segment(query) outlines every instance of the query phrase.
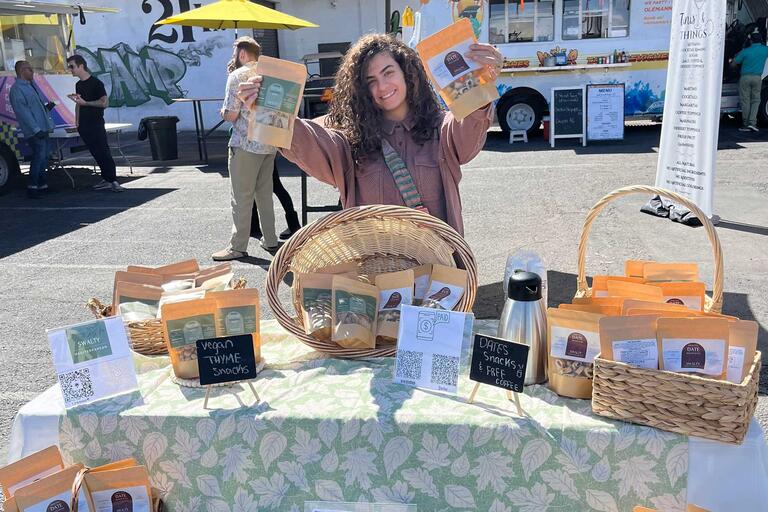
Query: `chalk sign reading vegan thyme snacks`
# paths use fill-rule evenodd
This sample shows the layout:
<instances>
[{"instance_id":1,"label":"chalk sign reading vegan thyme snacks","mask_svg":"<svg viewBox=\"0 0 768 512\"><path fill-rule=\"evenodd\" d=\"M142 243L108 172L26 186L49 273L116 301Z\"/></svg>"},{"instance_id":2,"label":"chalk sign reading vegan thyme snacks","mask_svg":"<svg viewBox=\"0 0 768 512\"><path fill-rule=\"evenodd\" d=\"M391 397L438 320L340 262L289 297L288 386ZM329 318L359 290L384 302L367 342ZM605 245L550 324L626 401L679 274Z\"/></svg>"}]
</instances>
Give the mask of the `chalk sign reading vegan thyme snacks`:
<instances>
[{"instance_id":1,"label":"chalk sign reading vegan thyme snacks","mask_svg":"<svg viewBox=\"0 0 768 512\"><path fill-rule=\"evenodd\" d=\"M470 380L516 392L523 392L527 359L530 346L505 340L482 334L475 334L474 339L474 345L470 369Z\"/></svg>"},{"instance_id":2,"label":"chalk sign reading vegan thyme snacks","mask_svg":"<svg viewBox=\"0 0 768 512\"><path fill-rule=\"evenodd\" d=\"M257 366L252 335L240 335L234 336L204 339L197 340L197 358L201 385L209 385L255 379L257 375Z\"/></svg>"}]
</instances>

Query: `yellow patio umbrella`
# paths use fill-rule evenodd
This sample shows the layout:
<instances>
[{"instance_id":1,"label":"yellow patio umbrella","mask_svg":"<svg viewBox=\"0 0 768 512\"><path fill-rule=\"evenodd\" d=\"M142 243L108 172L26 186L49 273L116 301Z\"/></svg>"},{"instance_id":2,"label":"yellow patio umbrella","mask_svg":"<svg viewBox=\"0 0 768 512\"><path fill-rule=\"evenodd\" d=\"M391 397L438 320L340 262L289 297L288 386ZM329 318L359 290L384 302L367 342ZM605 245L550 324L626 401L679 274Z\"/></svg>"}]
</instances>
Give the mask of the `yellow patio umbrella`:
<instances>
[{"instance_id":1,"label":"yellow patio umbrella","mask_svg":"<svg viewBox=\"0 0 768 512\"><path fill-rule=\"evenodd\" d=\"M295 29L319 26L313 23L247 0L219 0L217 1L160 21L156 24L171 24L189 26L194 26L212 29L240 28L263 29Z\"/></svg>"}]
</instances>

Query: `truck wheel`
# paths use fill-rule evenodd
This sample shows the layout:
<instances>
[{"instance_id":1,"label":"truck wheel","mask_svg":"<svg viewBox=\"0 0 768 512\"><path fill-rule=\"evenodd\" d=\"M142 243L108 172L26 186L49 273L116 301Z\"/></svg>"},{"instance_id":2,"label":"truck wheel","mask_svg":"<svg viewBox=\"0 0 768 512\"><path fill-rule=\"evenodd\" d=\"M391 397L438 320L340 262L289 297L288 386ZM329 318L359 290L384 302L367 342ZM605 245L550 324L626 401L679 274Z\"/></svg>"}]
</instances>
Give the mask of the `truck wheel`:
<instances>
[{"instance_id":1,"label":"truck wheel","mask_svg":"<svg viewBox=\"0 0 768 512\"><path fill-rule=\"evenodd\" d=\"M0 146L0 195L10 191L20 175L20 170L18 161L14 153L6 146Z\"/></svg>"},{"instance_id":2,"label":"truck wheel","mask_svg":"<svg viewBox=\"0 0 768 512\"><path fill-rule=\"evenodd\" d=\"M530 95L514 95L509 97L502 99L497 106L497 115L501 129L506 135L512 130L526 130L530 136L539 128L541 122L543 110L541 103L538 99Z\"/></svg>"}]
</instances>

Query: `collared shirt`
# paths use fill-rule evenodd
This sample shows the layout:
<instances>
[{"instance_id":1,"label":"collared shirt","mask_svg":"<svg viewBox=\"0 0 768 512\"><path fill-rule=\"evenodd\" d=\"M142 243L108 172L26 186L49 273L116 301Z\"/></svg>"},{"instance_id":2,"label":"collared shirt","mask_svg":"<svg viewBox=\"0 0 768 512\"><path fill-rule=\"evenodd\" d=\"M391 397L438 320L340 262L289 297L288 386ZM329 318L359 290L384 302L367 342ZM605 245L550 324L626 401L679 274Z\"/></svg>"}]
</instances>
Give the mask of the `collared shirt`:
<instances>
[{"instance_id":1,"label":"collared shirt","mask_svg":"<svg viewBox=\"0 0 768 512\"><path fill-rule=\"evenodd\" d=\"M738 53L734 59L735 64L741 64L741 75L753 75L762 76L765 65L766 59L768 59L768 47L760 43L752 43L750 47L745 48Z\"/></svg>"},{"instance_id":2,"label":"collared shirt","mask_svg":"<svg viewBox=\"0 0 768 512\"><path fill-rule=\"evenodd\" d=\"M25 138L30 138L40 131L49 132L53 130L54 124L49 112L45 107L41 96L39 92L31 82L20 78L16 78L10 90L9 97L10 102L16 116L16 119L23 133Z\"/></svg>"},{"instance_id":3,"label":"collared shirt","mask_svg":"<svg viewBox=\"0 0 768 512\"><path fill-rule=\"evenodd\" d=\"M443 220L463 235L463 223L461 215L461 203L458 186L462 175L460 166L472 160L483 147L494 108L490 104L471 114L461 121L456 120L450 112L442 112L436 124L436 136L420 145L412 139L413 120L410 116L401 122L383 121L380 132L399 154L412 175L424 205L432 215ZM320 122L296 119L291 149L281 149L282 154L300 167L308 174L339 189L342 203L345 208L359 205L374 204L404 205L404 201L380 152L369 156L357 166L354 162L350 145L342 132L324 127Z\"/></svg>"},{"instance_id":4,"label":"collared shirt","mask_svg":"<svg viewBox=\"0 0 768 512\"><path fill-rule=\"evenodd\" d=\"M256 62L248 62L239 68L233 71L228 77L223 107L225 111L239 112L238 118L234 121L232 133L229 142L229 147L233 147L240 148L248 152L256 154L271 154L276 151L275 147L248 139L248 121L250 113L248 108L244 104L237 96L238 88L239 84L244 82L256 74Z\"/></svg>"}]
</instances>

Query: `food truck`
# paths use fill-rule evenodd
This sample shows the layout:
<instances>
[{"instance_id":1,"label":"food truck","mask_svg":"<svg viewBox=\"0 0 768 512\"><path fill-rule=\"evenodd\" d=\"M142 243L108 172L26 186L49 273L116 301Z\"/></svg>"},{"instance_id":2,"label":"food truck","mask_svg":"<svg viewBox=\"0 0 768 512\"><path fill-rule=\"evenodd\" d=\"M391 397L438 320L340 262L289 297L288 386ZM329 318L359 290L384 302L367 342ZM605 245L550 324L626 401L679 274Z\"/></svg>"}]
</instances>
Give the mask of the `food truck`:
<instances>
[{"instance_id":1,"label":"food truck","mask_svg":"<svg viewBox=\"0 0 768 512\"><path fill-rule=\"evenodd\" d=\"M422 0L412 8L419 13L417 27L403 27L403 40L416 42L463 17L470 18L479 41L494 44L504 56L503 71L497 82L501 97L496 106L499 124L503 131L537 129L546 113L552 88L583 85L624 83L625 88L624 113L626 118L660 119L663 109L673 0ZM740 49L747 31L758 27L752 20L748 9L750 2L727 0L727 37L726 52L722 107L724 113L738 111L738 72L728 68L726 60ZM762 119L767 120L765 94L760 109Z\"/></svg>"},{"instance_id":2,"label":"food truck","mask_svg":"<svg viewBox=\"0 0 768 512\"><path fill-rule=\"evenodd\" d=\"M45 101L55 102L56 106L51 111L55 126L74 126L75 120L72 103L66 96L74 91L76 79L66 69L66 58L73 53L74 44L73 31L73 18L78 23L84 23L87 12L117 12L113 9L86 7L73 3L59 3L15 0L11 1L0 1L0 31L2 35L0 45L0 193L9 190L14 181L20 174L20 162L29 158L29 150L17 125L16 117L9 100L10 89L15 80L14 63L19 60L28 60L35 71L34 82Z\"/></svg>"}]
</instances>

